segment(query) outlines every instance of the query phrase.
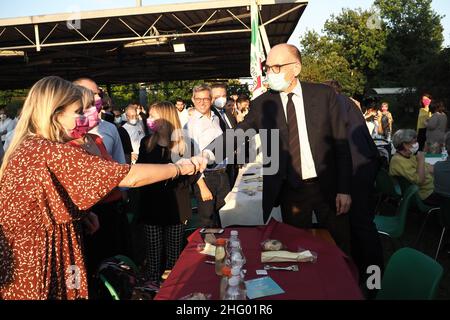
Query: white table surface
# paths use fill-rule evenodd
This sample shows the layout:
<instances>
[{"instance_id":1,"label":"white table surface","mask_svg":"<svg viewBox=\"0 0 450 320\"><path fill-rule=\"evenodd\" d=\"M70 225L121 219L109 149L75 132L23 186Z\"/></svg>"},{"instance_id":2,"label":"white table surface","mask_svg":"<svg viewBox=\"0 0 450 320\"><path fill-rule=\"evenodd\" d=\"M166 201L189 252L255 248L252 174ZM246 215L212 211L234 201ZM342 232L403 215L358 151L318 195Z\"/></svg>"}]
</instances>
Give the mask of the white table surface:
<instances>
[{"instance_id":1,"label":"white table surface","mask_svg":"<svg viewBox=\"0 0 450 320\"><path fill-rule=\"evenodd\" d=\"M431 165L433 165L437 162L441 161L445 161L447 159L443 157L425 157L425 162Z\"/></svg>"},{"instance_id":2,"label":"white table surface","mask_svg":"<svg viewBox=\"0 0 450 320\"><path fill-rule=\"evenodd\" d=\"M262 188L263 184L262 179L262 165L259 163L249 163L239 170L239 174L236 180L235 186L225 199L226 205L220 209L220 215L222 227L226 227L232 225L264 225L262 205ZM271 216L277 220L282 222L280 207L277 207L272 210ZM255 194L251 195L244 192L251 192Z\"/></svg>"}]
</instances>

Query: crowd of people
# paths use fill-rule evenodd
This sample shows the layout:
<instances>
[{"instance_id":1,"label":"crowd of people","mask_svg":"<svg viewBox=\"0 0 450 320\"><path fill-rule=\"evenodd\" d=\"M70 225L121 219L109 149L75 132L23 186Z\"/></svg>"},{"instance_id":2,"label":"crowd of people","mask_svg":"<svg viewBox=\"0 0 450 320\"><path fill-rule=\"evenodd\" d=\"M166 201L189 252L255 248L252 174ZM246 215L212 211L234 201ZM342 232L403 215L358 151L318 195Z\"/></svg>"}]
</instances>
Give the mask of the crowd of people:
<instances>
[{"instance_id":1,"label":"crowd of people","mask_svg":"<svg viewBox=\"0 0 450 320\"><path fill-rule=\"evenodd\" d=\"M132 238L123 204L131 202L137 209L137 222L144 227L145 254L142 269L146 279L159 282L164 271L174 266L184 246L184 228L192 213L192 200L194 196L201 227L221 227L219 211L235 182L241 164L216 150L230 143L225 132L229 130L279 130L278 147L269 152L279 152L279 167L275 175L264 175L262 213L266 222L274 206L280 206L284 223L300 228L312 228L314 215L319 225L328 229L339 247L352 258L359 270L361 284L365 283L368 265L378 265L383 270L383 250L373 218L374 213L370 205L376 176L380 166L380 154L373 139L381 137L392 143L396 151L389 163L389 174L402 176L420 187L419 196L426 201L438 206L443 196L450 196L450 165L448 160L433 167L425 164L423 150L439 152L450 147L450 135L445 136L447 125L443 102L434 101L428 93L422 97L417 130L393 130L393 119L388 103L371 104L364 113L359 103L343 94L337 80L317 85L298 80L302 67L301 53L294 45L280 44L271 49L264 66L269 90L252 101L246 95L231 96L225 83L200 84L192 88L191 107L182 99L154 102L147 108L132 102L122 110L114 107L113 102L98 86L93 79L81 78L71 82L54 76L41 79L31 88L17 119L9 119L4 108L0 108L0 131L4 153L0 172L0 299L86 299L95 287L94 276L102 260L117 254L132 255ZM79 280L77 285L69 285L67 278L74 267ZM232 142L236 151L239 146Z\"/></svg>"}]
</instances>

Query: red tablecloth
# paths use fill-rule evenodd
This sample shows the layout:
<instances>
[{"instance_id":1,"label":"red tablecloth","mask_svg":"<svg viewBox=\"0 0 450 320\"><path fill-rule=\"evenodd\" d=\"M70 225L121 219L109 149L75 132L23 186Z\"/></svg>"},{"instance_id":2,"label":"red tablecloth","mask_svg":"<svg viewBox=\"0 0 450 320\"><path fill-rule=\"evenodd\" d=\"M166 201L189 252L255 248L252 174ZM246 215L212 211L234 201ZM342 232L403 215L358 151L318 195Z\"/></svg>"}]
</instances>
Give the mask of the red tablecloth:
<instances>
[{"instance_id":1,"label":"red tablecloth","mask_svg":"<svg viewBox=\"0 0 450 320\"><path fill-rule=\"evenodd\" d=\"M268 271L268 274L286 293L260 298L265 299L297 300L302 299L318 300L333 299L364 299L357 282L354 269L345 254L337 247L317 237L306 231L273 220L268 225L256 227L245 227L227 228L220 237L228 238L230 230L234 229L239 231L239 236L247 262L244 268L248 270L245 280L255 279L262 276L257 276L255 270L262 269L260 243L267 239L276 239L287 245L289 251L297 251L299 247L307 249L317 253L318 257L316 263L299 263L300 268L299 272L283 271ZM213 258L199 253L197 248L199 244L204 243L198 230L191 235L187 245L173 269L156 296L155 300L175 300L194 292L210 293L213 299L219 299L219 289L220 277L215 274L214 265L205 263L204 260L213 260ZM294 263L276 263L276 265L290 265Z\"/></svg>"}]
</instances>

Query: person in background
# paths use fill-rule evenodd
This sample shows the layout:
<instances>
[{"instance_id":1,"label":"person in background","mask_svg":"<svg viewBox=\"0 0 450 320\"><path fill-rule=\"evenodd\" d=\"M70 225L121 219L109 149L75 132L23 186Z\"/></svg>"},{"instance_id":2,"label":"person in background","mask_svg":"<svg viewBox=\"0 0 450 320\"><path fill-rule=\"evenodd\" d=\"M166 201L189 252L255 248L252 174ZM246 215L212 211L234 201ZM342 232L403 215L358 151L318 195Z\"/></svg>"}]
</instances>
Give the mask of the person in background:
<instances>
[{"instance_id":1,"label":"person in background","mask_svg":"<svg viewBox=\"0 0 450 320\"><path fill-rule=\"evenodd\" d=\"M177 98L175 102L175 106L177 110L177 112L180 122L182 128L186 128L185 127L189 119L189 113L186 107L184 100L180 98Z\"/></svg>"},{"instance_id":2,"label":"person in background","mask_svg":"<svg viewBox=\"0 0 450 320\"><path fill-rule=\"evenodd\" d=\"M437 162L434 166L434 191L435 193L446 197L450 197L450 157L446 157L448 158L442 161ZM450 150L450 132L445 135L444 141L444 145L446 150Z\"/></svg>"},{"instance_id":3,"label":"person in background","mask_svg":"<svg viewBox=\"0 0 450 320\"><path fill-rule=\"evenodd\" d=\"M145 135L142 122L138 118L137 109L135 105L131 104L125 109L125 113L127 117L127 121L122 127L126 130L129 135L132 144L133 150L131 157L131 163L135 163L138 157L139 152L139 148L141 140Z\"/></svg>"},{"instance_id":4,"label":"person in background","mask_svg":"<svg viewBox=\"0 0 450 320\"><path fill-rule=\"evenodd\" d=\"M365 117L367 127L372 138L376 138L378 133L378 129L379 119L378 121L379 116L376 104L374 101L370 103L364 115L364 119Z\"/></svg>"},{"instance_id":5,"label":"person in background","mask_svg":"<svg viewBox=\"0 0 450 320\"><path fill-rule=\"evenodd\" d=\"M220 127L224 133L228 129L234 129L237 125L236 119L233 115L232 111L226 108L227 96L227 85L224 83L216 83L211 86L212 104L211 111L216 115L219 120ZM234 159L234 163L229 163L226 168L226 171L230 185L230 189L232 189L238 176L239 166L237 163L237 156L235 153Z\"/></svg>"},{"instance_id":6,"label":"person in background","mask_svg":"<svg viewBox=\"0 0 450 320\"><path fill-rule=\"evenodd\" d=\"M101 116L101 120L102 119L111 123L114 123L114 115L112 111L113 109L113 102L111 98L106 94L105 94L102 90L100 95L102 100L102 109L100 112Z\"/></svg>"},{"instance_id":7,"label":"person in background","mask_svg":"<svg viewBox=\"0 0 450 320\"><path fill-rule=\"evenodd\" d=\"M16 116L13 120L15 124L14 125L14 129L13 129L6 134L6 136L3 147L4 151L6 151L8 147L11 142L15 131L15 127L17 124L21 113L22 107L20 107L17 111Z\"/></svg>"},{"instance_id":8,"label":"person in background","mask_svg":"<svg viewBox=\"0 0 450 320\"><path fill-rule=\"evenodd\" d=\"M122 121L122 114L121 110L117 109L113 109L114 119L114 123L116 126L119 134L123 149L126 161L127 164L131 164L131 155L133 151L133 150L130 137L127 131L123 128L123 124L127 123Z\"/></svg>"},{"instance_id":9,"label":"person in background","mask_svg":"<svg viewBox=\"0 0 450 320\"><path fill-rule=\"evenodd\" d=\"M221 227L219 211L225 204L224 200L230 189L230 185L226 171L227 159L205 170L204 174L197 182L194 188L194 192L198 202L198 211L201 225L205 227ZM190 140L194 143L196 153L202 151L206 146L223 133L220 124L219 118L211 109L212 100L210 87L204 84L193 87L192 101L195 107L195 112L190 118L187 124L187 128Z\"/></svg>"},{"instance_id":10,"label":"person in background","mask_svg":"<svg viewBox=\"0 0 450 320\"><path fill-rule=\"evenodd\" d=\"M418 116L417 125L417 141L419 145L419 151L423 151L425 145L426 139L426 121L430 118L431 114L430 115L429 107L432 101L432 98L430 94L426 93L422 95L420 103L421 108L420 108Z\"/></svg>"},{"instance_id":11,"label":"person in background","mask_svg":"<svg viewBox=\"0 0 450 320\"><path fill-rule=\"evenodd\" d=\"M237 109L237 121L238 123L242 122L247 114L248 114L250 105L250 101L247 95L240 95L236 101Z\"/></svg>"},{"instance_id":12,"label":"person in background","mask_svg":"<svg viewBox=\"0 0 450 320\"><path fill-rule=\"evenodd\" d=\"M445 113L445 108L443 102L434 100L430 105L429 110L432 114L430 118L425 121L426 131L426 145L424 149L425 152L436 154L442 154L442 148L444 145L444 139L447 128L447 116Z\"/></svg>"},{"instance_id":13,"label":"person in background","mask_svg":"<svg viewBox=\"0 0 450 320\"><path fill-rule=\"evenodd\" d=\"M139 188L139 216L137 222L144 224L146 254L145 273L146 278L153 281L160 281L164 270L171 270L183 249L184 225L191 215L190 186L195 182L185 177L179 177L178 179L168 180ZM152 134L142 139L137 163L149 163L162 164L173 163L176 159L184 156L187 147L185 143L180 122L178 116L177 110L171 102L160 102L150 105L148 124L152 130Z\"/></svg>"},{"instance_id":14,"label":"person in background","mask_svg":"<svg viewBox=\"0 0 450 320\"><path fill-rule=\"evenodd\" d=\"M72 135L82 110L81 91L70 82L51 75L36 82L30 90L24 104L22 114L16 128L16 132L0 168L0 251L0 300L35 299L88 299L88 292L83 249L81 245L81 230L80 221L89 213L89 209L117 186L128 187L138 187L188 174L193 174L205 167L205 160L191 157L191 161L181 160L175 164L140 164L132 167L103 159L90 154L78 147L66 144L73 139Z\"/></svg>"},{"instance_id":15,"label":"person in background","mask_svg":"<svg viewBox=\"0 0 450 320\"><path fill-rule=\"evenodd\" d=\"M96 125L90 128L90 132L99 136L103 139L103 142L108 152L116 162L124 164L126 163L123 149L119 134L115 125L107 121L101 119L98 115L102 109L102 100L100 96L100 90L97 84L92 79L86 78L80 78L76 80L75 79L74 84L90 89L94 93L95 97L95 103L96 111L92 110L93 114L90 118L91 123ZM95 120L95 115L95 111L99 120Z\"/></svg>"},{"instance_id":16,"label":"person in background","mask_svg":"<svg viewBox=\"0 0 450 320\"><path fill-rule=\"evenodd\" d=\"M393 120L392 114L388 111L389 109L389 105L386 101L381 104L381 111L378 115L378 134L384 138L385 139L389 140L391 139Z\"/></svg>"},{"instance_id":17,"label":"person in background","mask_svg":"<svg viewBox=\"0 0 450 320\"><path fill-rule=\"evenodd\" d=\"M7 134L13 130L14 130L16 123L13 119L9 118L6 107L2 106L1 108L0 106L0 132L2 148L4 146Z\"/></svg>"},{"instance_id":18,"label":"person in background","mask_svg":"<svg viewBox=\"0 0 450 320\"><path fill-rule=\"evenodd\" d=\"M147 112L145 107L139 103L134 103L135 106L136 104L136 109L139 121L138 119L141 129L142 127L144 131L144 135L148 135L150 133L147 125L146 124L148 116L148 112Z\"/></svg>"},{"instance_id":19,"label":"person in background","mask_svg":"<svg viewBox=\"0 0 450 320\"><path fill-rule=\"evenodd\" d=\"M419 146L417 139L417 135L415 131L410 129L401 129L396 132L392 138L392 142L396 150L396 152L392 158L389 165L389 174L392 176L399 176L403 177L413 184L417 185L419 189L418 193L420 198L426 203L432 206L439 206L441 200L434 192L433 166L426 163L424 153L418 150Z\"/></svg>"}]
</instances>

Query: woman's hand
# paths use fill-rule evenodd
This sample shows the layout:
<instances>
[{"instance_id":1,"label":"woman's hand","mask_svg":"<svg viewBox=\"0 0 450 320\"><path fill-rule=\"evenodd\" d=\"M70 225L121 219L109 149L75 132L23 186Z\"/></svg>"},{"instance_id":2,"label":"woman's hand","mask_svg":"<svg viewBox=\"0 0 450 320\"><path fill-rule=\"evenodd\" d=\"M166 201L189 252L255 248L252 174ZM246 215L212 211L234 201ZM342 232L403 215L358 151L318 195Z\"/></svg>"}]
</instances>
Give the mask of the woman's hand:
<instances>
[{"instance_id":1,"label":"woman's hand","mask_svg":"<svg viewBox=\"0 0 450 320\"><path fill-rule=\"evenodd\" d=\"M100 227L98 218L96 214L92 212L89 212L87 216L83 219L83 223L86 229L86 233L89 235L91 235L97 231L98 231L99 227Z\"/></svg>"},{"instance_id":2,"label":"woman's hand","mask_svg":"<svg viewBox=\"0 0 450 320\"><path fill-rule=\"evenodd\" d=\"M175 163L179 168L180 170L180 175L192 175L197 173L202 172L206 169L207 159L203 157L199 156L196 156L189 159L182 158Z\"/></svg>"}]
</instances>

